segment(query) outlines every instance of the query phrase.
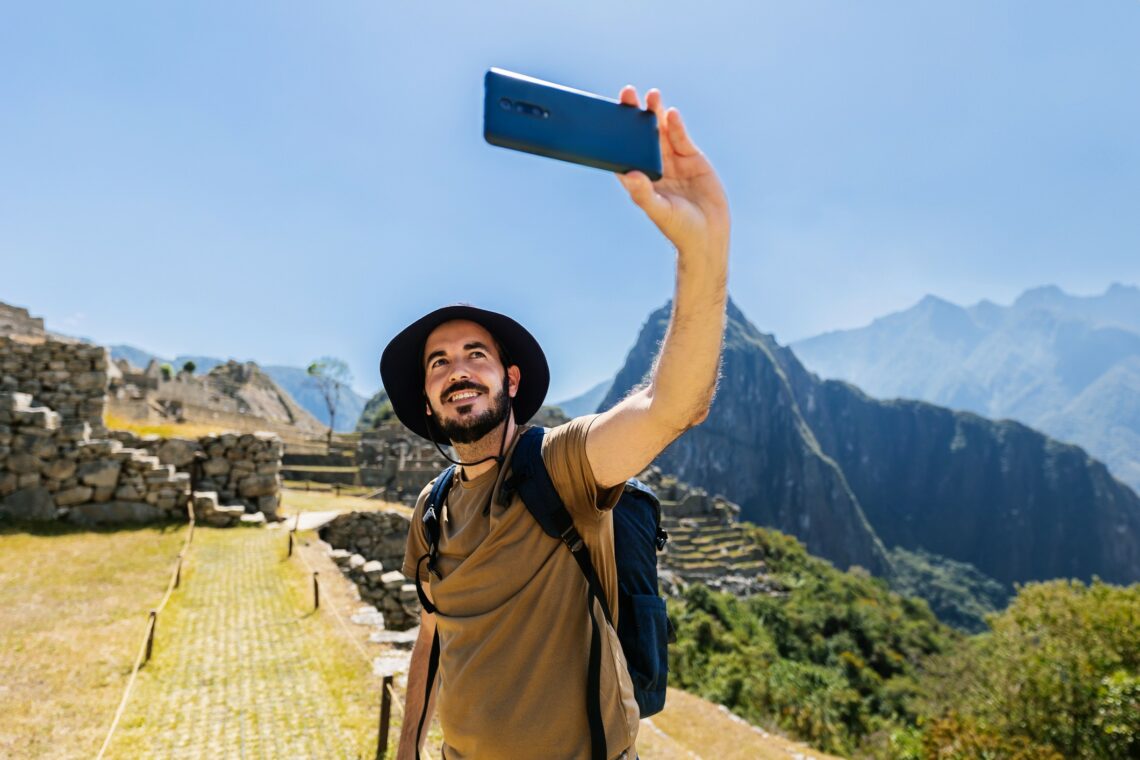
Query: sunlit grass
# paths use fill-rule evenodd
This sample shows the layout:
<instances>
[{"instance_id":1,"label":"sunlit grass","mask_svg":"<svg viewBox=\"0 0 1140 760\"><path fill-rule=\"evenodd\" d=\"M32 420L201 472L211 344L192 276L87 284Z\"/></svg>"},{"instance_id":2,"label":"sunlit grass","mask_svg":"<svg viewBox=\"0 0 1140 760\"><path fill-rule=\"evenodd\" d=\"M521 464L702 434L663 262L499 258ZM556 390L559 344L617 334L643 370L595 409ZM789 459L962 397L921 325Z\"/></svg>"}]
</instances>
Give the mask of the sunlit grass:
<instances>
[{"instance_id":1,"label":"sunlit grass","mask_svg":"<svg viewBox=\"0 0 1140 760\"><path fill-rule=\"evenodd\" d=\"M75 532L60 527L34 528L34 534L12 525L0 527L0 716L0 757L21 760L35 758L92 758L96 754L110 724L145 631L148 611L161 600L185 535L186 526L174 526Z\"/></svg>"}]
</instances>

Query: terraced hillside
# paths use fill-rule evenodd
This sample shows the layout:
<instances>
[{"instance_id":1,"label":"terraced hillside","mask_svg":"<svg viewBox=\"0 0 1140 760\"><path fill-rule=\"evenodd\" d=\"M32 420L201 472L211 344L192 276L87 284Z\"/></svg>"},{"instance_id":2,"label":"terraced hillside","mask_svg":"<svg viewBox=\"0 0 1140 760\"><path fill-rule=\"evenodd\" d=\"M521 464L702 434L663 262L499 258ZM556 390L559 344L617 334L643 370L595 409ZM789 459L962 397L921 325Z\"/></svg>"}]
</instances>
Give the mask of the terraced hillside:
<instances>
[{"instance_id":1,"label":"terraced hillside","mask_svg":"<svg viewBox=\"0 0 1140 760\"><path fill-rule=\"evenodd\" d=\"M775 587L768 581L763 551L749 537L737 520L740 511L738 506L719 497L710 496L704 491L662 474L655 467L642 475L641 479L657 493L662 505L662 527L669 533L669 541L660 559L660 572L664 593L675 594L688 584L701 583L713 589L744 596L775 591Z\"/></svg>"}]
</instances>

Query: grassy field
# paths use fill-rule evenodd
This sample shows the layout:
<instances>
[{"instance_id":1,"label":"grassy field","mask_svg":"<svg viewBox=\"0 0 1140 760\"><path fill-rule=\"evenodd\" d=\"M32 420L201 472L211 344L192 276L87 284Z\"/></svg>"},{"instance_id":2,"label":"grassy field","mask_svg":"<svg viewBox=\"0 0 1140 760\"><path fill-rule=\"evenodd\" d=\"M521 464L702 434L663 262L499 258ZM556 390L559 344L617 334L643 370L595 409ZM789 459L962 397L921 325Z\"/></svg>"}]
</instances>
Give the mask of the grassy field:
<instances>
[{"instance_id":1,"label":"grassy field","mask_svg":"<svg viewBox=\"0 0 1140 760\"><path fill-rule=\"evenodd\" d=\"M28 532L11 524L0 526L0 672L0 757L22 760L26 758L90 758L96 755L115 711L145 629L148 611L160 602L186 531L184 527L144 528L109 531L77 531L37 527Z\"/></svg>"}]
</instances>

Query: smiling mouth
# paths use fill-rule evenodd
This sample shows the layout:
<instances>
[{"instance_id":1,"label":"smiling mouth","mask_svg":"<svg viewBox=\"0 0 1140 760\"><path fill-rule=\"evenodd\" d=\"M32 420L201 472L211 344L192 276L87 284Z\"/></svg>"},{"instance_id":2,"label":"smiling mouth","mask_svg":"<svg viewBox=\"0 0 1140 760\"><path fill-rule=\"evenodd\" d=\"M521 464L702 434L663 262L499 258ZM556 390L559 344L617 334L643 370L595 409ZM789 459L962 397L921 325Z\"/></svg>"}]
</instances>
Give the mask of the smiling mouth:
<instances>
[{"instance_id":1,"label":"smiling mouth","mask_svg":"<svg viewBox=\"0 0 1140 760\"><path fill-rule=\"evenodd\" d=\"M451 395L448 400L449 403L461 403L471 401L481 394L479 392L471 390L463 390Z\"/></svg>"}]
</instances>

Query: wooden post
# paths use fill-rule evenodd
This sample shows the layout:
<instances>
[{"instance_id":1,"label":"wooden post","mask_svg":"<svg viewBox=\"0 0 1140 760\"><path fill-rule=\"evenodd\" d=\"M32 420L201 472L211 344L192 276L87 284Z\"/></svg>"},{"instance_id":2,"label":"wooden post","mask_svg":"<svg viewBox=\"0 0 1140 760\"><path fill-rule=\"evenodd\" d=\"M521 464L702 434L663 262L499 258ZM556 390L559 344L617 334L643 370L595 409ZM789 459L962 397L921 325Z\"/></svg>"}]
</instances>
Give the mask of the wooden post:
<instances>
[{"instance_id":1,"label":"wooden post","mask_svg":"<svg viewBox=\"0 0 1140 760\"><path fill-rule=\"evenodd\" d=\"M288 536L288 544L287 557L291 557L293 553L294 544L293 531L289 531Z\"/></svg>"},{"instance_id":2,"label":"wooden post","mask_svg":"<svg viewBox=\"0 0 1140 760\"><path fill-rule=\"evenodd\" d=\"M174 588L178 588L180 585L180 579L183 557L182 553L178 553L177 562L174 583Z\"/></svg>"},{"instance_id":3,"label":"wooden post","mask_svg":"<svg viewBox=\"0 0 1140 760\"><path fill-rule=\"evenodd\" d=\"M148 634L146 644L144 659L144 664L151 659L156 624L157 610L151 610L149 614L148 629Z\"/></svg>"},{"instance_id":4,"label":"wooden post","mask_svg":"<svg viewBox=\"0 0 1140 760\"><path fill-rule=\"evenodd\" d=\"M314 606L314 610L319 609L320 600L318 578L318 571L313 571L313 584Z\"/></svg>"},{"instance_id":5,"label":"wooden post","mask_svg":"<svg viewBox=\"0 0 1140 760\"><path fill-rule=\"evenodd\" d=\"M336 483L334 487L335 487L335 494L338 498L340 495L340 484Z\"/></svg>"},{"instance_id":6,"label":"wooden post","mask_svg":"<svg viewBox=\"0 0 1140 760\"><path fill-rule=\"evenodd\" d=\"M386 753L389 738L391 703L391 690L394 676L387 675L383 677L379 735L376 757L376 760L384 760Z\"/></svg>"}]
</instances>

